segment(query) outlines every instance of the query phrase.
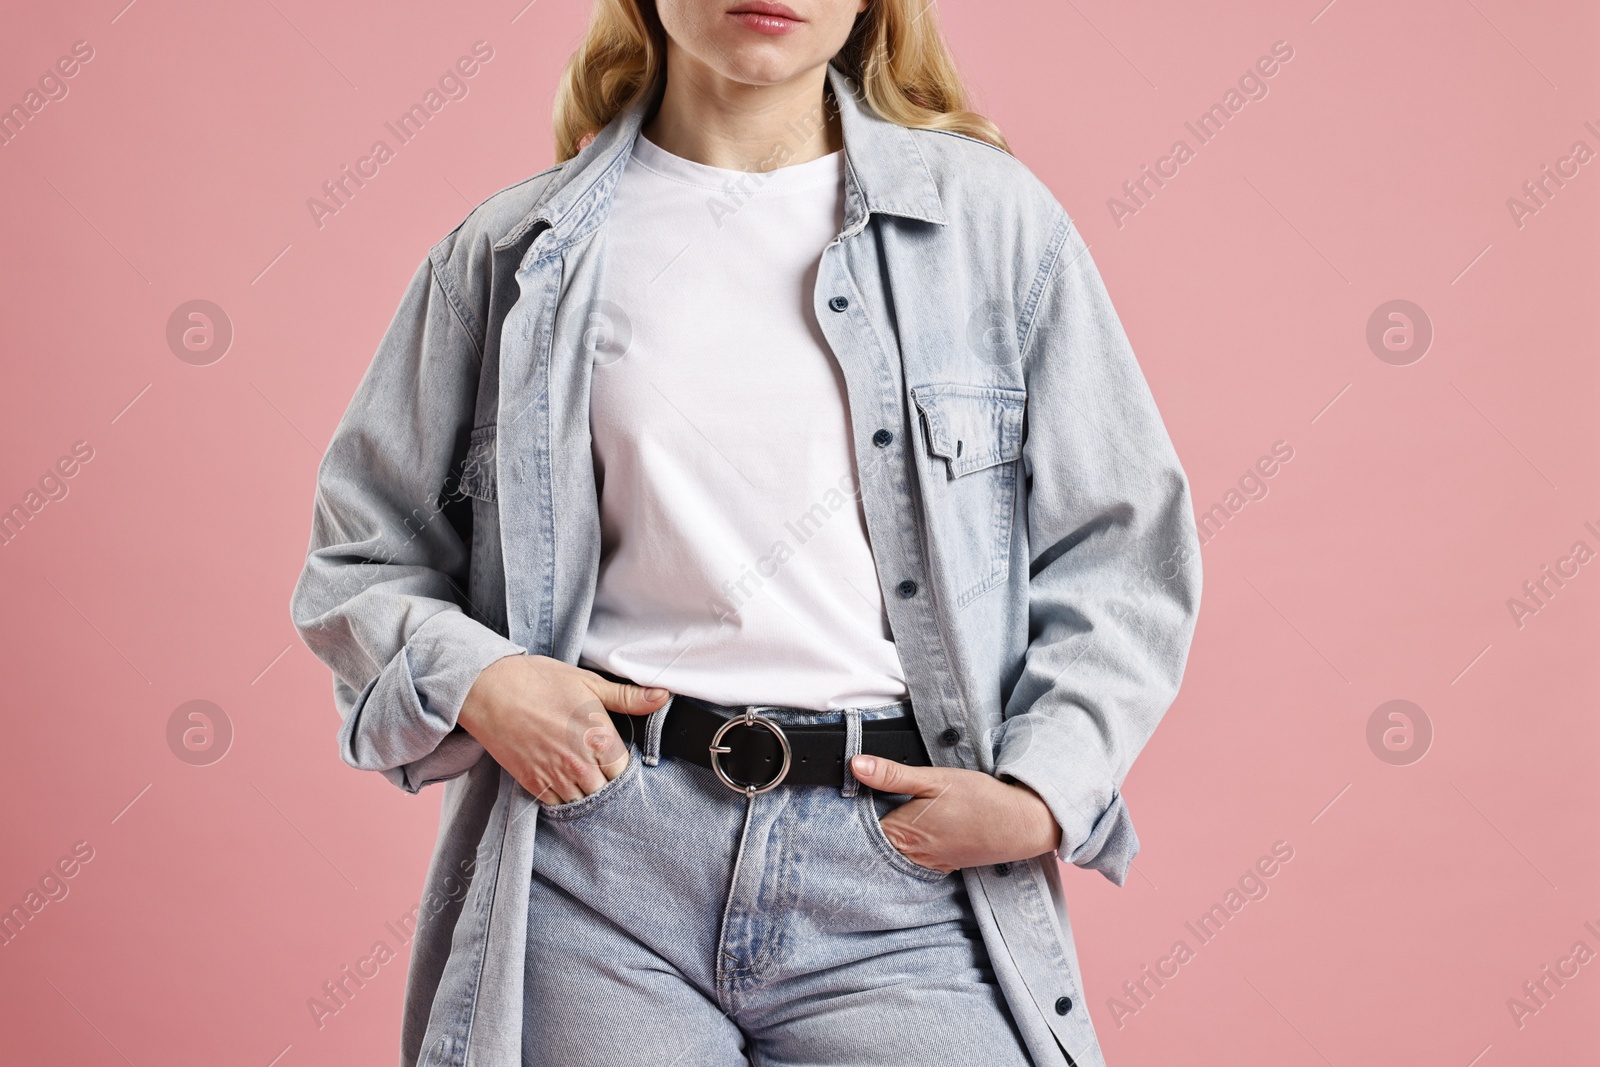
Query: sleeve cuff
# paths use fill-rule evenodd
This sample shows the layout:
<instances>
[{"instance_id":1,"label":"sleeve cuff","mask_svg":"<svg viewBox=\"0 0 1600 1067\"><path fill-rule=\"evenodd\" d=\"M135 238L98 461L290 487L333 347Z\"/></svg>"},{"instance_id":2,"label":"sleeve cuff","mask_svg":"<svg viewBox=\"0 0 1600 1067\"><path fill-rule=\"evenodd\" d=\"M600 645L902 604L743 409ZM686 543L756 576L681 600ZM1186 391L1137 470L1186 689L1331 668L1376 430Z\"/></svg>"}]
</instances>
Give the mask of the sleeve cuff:
<instances>
[{"instance_id":1,"label":"sleeve cuff","mask_svg":"<svg viewBox=\"0 0 1600 1067\"><path fill-rule=\"evenodd\" d=\"M471 687L483 669L500 658L526 653L526 649L452 608L428 619L359 697L340 734L343 760L357 768L379 771L400 787L414 793L430 782L463 773L484 755L480 745L463 731L456 731L457 716Z\"/></svg>"},{"instance_id":2,"label":"sleeve cuff","mask_svg":"<svg viewBox=\"0 0 1600 1067\"><path fill-rule=\"evenodd\" d=\"M1097 870L1119 887L1124 884L1128 870L1140 847L1139 842L1125 803L1119 794L1097 822L1084 842L1070 853L1063 851L1058 854L1062 860L1080 867Z\"/></svg>"},{"instance_id":3,"label":"sleeve cuff","mask_svg":"<svg viewBox=\"0 0 1600 1067\"><path fill-rule=\"evenodd\" d=\"M432 617L413 634L403 650L409 665L410 678L424 714L445 724L446 731L454 728L461 707L481 671L495 661L506 656L524 654L527 650L457 610L447 610Z\"/></svg>"},{"instance_id":4,"label":"sleeve cuff","mask_svg":"<svg viewBox=\"0 0 1600 1067\"><path fill-rule=\"evenodd\" d=\"M1062 831L1057 855L1063 862L1098 871L1120 887L1124 883L1129 866L1140 848L1128 810L1106 765L1086 738L1066 738L1055 736L1067 730L1056 720L1031 721L1027 715L1008 720L1006 736L997 755L995 774L1027 786L1042 798ZM1062 757L1057 753L1080 753L1077 757Z\"/></svg>"}]
</instances>

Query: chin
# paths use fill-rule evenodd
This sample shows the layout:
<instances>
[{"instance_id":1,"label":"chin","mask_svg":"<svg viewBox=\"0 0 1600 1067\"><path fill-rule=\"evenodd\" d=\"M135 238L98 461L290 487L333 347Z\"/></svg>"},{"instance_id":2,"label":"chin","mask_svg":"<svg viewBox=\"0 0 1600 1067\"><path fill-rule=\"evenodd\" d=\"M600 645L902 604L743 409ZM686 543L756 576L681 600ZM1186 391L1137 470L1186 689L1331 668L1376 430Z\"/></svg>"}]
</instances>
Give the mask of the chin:
<instances>
[{"instance_id":1,"label":"chin","mask_svg":"<svg viewBox=\"0 0 1600 1067\"><path fill-rule=\"evenodd\" d=\"M726 48L722 55L728 57L717 64L720 73L736 81L759 86L780 84L794 77L811 66L781 48L765 43L752 46Z\"/></svg>"}]
</instances>

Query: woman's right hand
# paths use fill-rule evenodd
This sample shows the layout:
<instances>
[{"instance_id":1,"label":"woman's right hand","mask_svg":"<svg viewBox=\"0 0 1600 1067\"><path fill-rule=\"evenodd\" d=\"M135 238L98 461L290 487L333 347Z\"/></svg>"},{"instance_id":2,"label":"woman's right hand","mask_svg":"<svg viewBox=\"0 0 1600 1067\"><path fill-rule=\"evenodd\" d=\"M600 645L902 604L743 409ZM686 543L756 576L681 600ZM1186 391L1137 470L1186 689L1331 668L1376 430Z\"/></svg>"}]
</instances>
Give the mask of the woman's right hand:
<instances>
[{"instance_id":1,"label":"woman's right hand","mask_svg":"<svg viewBox=\"0 0 1600 1067\"><path fill-rule=\"evenodd\" d=\"M628 750L606 710L644 716L660 708L668 698L668 690L615 683L595 673L549 657L524 654L504 657L487 666L473 683L456 721L535 798L552 805L576 800L595 792L627 766Z\"/></svg>"}]
</instances>

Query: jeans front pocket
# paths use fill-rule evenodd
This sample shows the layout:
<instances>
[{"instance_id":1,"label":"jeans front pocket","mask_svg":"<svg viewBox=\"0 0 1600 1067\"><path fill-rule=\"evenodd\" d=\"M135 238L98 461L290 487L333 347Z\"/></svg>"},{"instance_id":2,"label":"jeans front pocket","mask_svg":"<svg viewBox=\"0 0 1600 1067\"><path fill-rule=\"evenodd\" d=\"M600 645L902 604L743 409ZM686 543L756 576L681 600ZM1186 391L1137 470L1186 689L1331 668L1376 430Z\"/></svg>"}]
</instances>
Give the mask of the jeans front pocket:
<instances>
[{"instance_id":1,"label":"jeans front pocket","mask_svg":"<svg viewBox=\"0 0 1600 1067\"><path fill-rule=\"evenodd\" d=\"M920 865L896 849L881 826L881 818L900 805L888 799L890 795L877 792L867 787L862 787L857 798L858 811L867 834L875 848L891 866L908 875L926 881L938 881L949 877L951 873Z\"/></svg>"},{"instance_id":2,"label":"jeans front pocket","mask_svg":"<svg viewBox=\"0 0 1600 1067\"><path fill-rule=\"evenodd\" d=\"M606 805L626 790L637 787L642 765L641 753L637 745L629 743L629 761L622 772L595 792L572 801L554 805L540 804L540 816L561 821L569 821L591 814Z\"/></svg>"}]
</instances>

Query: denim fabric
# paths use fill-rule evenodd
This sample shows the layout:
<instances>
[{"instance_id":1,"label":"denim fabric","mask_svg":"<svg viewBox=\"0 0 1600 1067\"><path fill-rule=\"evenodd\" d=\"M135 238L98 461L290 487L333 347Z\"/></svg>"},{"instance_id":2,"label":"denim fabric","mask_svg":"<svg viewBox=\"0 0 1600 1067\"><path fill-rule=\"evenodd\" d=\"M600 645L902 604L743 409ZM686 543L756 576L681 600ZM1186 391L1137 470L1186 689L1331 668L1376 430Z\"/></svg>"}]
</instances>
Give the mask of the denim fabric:
<instances>
[{"instance_id":1,"label":"denim fabric","mask_svg":"<svg viewBox=\"0 0 1600 1067\"><path fill-rule=\"evenodd\" d=\"M1027 1067L1031 1063L994 976L961 878L919 866L892 849L877 820L905 798L826 787L782 787L749 798L727 788L707 769L670 756L649 767L635 745L625 772L592 796L540 810L529 901L522 1057L524 1064L569 1067L730 1067L747 1063L759 1067ZM799 717L764 712L786 726Z\"/></svg>"},{"instance_id":2,"label":"denim fabric","mask_svg":"<svg viewBox=\"0 0 1600 1067\"><path fill-rule=\"evenodd\" d=\"M827 82L839 105L847 167L845 226L822 253L812 305L845 382L862 509L891 629L923 738L935 763L1004 776L1038 791L1063 829L1059 858L1122 883L1139 846L1120 785L1179 688L1200 601L1200 559L1187 481L1085 242L1052 194L1015 157L956 133L906 129L877 117L837 68ZM429 251L320 464L309 552L291 606L302 640L332 669L342 758L409 791L447 782L407 991L401 1064L495 1067L521 1059L529 890L540 806L455 721L477 672L497 658L526 651L576 663L593 598L601 541L587 417L593 361L627 357L611 345L619 311L598 298L607 207L645 113L643 101L622 112L575 158L493 196ZM997 982L1037 1064L1103 1063L1087 1009L1055 856L960 872Z\"/></svg>"}]
</instances>

